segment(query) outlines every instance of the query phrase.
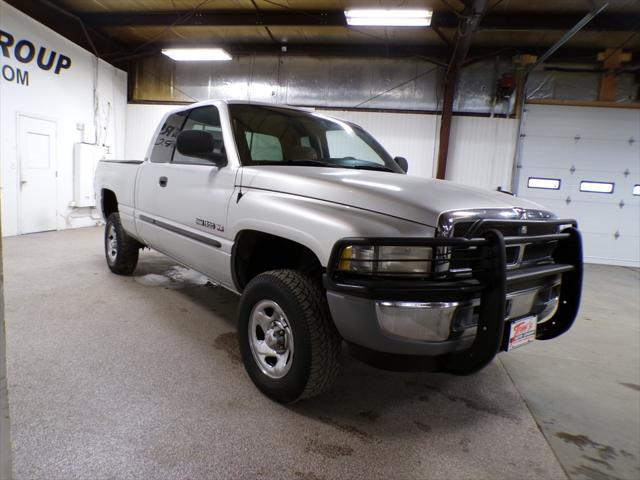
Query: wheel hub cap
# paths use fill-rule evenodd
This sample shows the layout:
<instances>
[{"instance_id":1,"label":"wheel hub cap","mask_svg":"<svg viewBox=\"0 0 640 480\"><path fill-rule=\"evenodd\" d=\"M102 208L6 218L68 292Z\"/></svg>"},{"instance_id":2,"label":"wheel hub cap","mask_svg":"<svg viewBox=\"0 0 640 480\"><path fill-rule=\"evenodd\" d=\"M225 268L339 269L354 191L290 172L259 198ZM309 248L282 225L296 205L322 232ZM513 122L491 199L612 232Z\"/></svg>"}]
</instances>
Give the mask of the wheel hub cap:
<instances>
[{"instance_id":1,"label":"wheel hub cap","mask_svg":"<svg viewBox=\"0 0 640 480\"><path fill-rule=\"evenodd\" d=\"M250 314L249 329L249 342L254 359L262 372L271 378L275 379L284 377L290 369L293 359L294 349L293 334L285 314L281 307L276 302L269 300L264 300L257 303Z\"/></svg>"},{"instance_id":2,"label":"wheel hub cap","mask_svg":"<svg viewBox=\"0 0 640 480\"><path fill-rule=\"evenodd\" d=\"M118 244L117 239L115 228L112 224L108 230L107 234L106 243L106 249L108 258L111 263L115 262L117 255Z\"/></svg>"}]
</instances>

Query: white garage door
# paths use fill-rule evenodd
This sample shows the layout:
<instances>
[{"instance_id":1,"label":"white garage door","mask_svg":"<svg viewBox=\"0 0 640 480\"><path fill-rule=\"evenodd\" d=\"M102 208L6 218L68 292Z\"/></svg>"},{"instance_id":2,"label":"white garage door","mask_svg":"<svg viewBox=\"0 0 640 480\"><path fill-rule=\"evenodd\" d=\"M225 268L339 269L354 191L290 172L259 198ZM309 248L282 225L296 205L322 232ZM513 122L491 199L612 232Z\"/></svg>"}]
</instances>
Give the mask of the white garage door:
<instances>
[{"instance_id":1,"label":"white garage door","mask_svg":"<svg viewBox=\"0 0 640 480\"><path fill-rule=\"evenodd\" d=\"M640 267L640 110L626 109L528 105L524 122L517 191L519 196L542 204L562 217L576 218L583 233L585 260L589 262Z\"/></svg>"}]
</instances>

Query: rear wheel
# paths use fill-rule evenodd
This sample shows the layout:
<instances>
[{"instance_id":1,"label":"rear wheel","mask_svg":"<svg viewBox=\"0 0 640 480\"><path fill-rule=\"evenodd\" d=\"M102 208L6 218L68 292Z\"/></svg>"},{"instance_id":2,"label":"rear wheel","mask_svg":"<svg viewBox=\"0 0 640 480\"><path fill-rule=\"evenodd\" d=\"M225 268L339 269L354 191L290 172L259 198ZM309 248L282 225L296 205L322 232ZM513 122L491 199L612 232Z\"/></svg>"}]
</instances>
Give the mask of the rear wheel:
<instances>
[{"instance_id":1,"label":"rear wheel","mask_svg":"<svg viewBox=\"0 0 640 480\"><path fill-rule=\"evenodd\" d=\"M290 403L300 399L314 396L329 388L337 376L339 366L338 359L341 347L341 339L331 319L324 292L317 284L303 274L290 270L275 270L258 275L247 285L240 303L238 329L240 348L245 367L253 382L265 395L281 403Z\"/></svg>"},{"instance_id":2,"label":"rear wheel","mask_svg":"<svg viewBox=\"0 0 640 480\"><path fill-rule=\"evenodd\" d=\"M114 273L122 275L129 275L134 271L137 265L140 245L138 241L126 233L121 224L119 213L115 212L108 217L105 229L104 243L106 260L110 270Z\"/></svg>"}]
</instances>

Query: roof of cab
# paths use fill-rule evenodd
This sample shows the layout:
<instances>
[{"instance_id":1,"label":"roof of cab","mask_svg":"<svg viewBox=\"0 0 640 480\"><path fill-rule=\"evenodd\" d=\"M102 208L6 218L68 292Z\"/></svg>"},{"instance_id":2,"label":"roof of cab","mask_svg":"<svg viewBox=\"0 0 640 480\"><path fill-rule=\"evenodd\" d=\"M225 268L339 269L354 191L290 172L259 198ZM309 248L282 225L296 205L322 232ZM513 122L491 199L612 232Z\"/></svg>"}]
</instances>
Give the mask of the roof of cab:
<instances>
[{"instance_id":1,"label":"roof of cab","mask_svg":"<svg viewBox=\"0 0 640 480\"><path fill-rule=\"evenodd\" d=\"M290 109L301 111L309 111L309 108L299 107L282 104L263 102L258 102L245 100L227 99L211 99L207 100L201 101L179 107L171 111L170 113L177 112L208 105L214 105L222 103L229 105L233 104L266 106Z\"/></svg>"}]
</instances>

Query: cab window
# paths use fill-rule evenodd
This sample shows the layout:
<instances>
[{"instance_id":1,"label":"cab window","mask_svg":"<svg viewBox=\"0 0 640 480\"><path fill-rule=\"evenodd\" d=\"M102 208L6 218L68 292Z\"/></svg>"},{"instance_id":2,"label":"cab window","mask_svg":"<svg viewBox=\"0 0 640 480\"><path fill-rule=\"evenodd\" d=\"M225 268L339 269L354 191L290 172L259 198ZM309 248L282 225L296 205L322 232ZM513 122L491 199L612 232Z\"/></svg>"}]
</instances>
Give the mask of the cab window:
<instances>
[{"instance_id":1,"label":"cab window","mask_svg":"<svg viewBox=\"0 0 640 480\"><path fill-rule=\"evenodd\" d=\"M171 161L177 135L181 129L187 116L187 112L179 112L168 116L162 126L154 143L151 155L150 161L156 163L166 163Z\"/></svg>"},{"instance_id":2,"label":"cab window","mask_svg":"<svg viewBox=\"0 0 640 480\"><path fill-rule=\"evenodd\" d=\"M215 139L213 153L224 154L224 147L221 124L218 109L213 106L205 106L191 110L181 130L199 130L206 131L212 134ZM186 164L192 164L212 166L212 162L202 159L183 155L176 149L173 155L173 163Z\"/></svg>"},{"instance_id":3,"label":"cab window","mask_svg":"<svg viewBox=\"0 0 640 480\"><path fill-rule=\"evenodd\" d=\"M246 131L245 135L249 151L252 159L256 161L282 161L283 159L282 147L279 139L275 136L261 133Z\"/></svg>"},{"instance_id":4,"label":"cab window","mask_svg":"<svg viewBox=\"0 0 640 480\"><path fill-rule=\"evenodd\" d=\"M326 131L326 138L330 158L356 158L374 164L384 164L384 160L377 154L375 150L359 137L351 130L338 129L340 130L330 130Z\"/></svg>"}]
</instances>

